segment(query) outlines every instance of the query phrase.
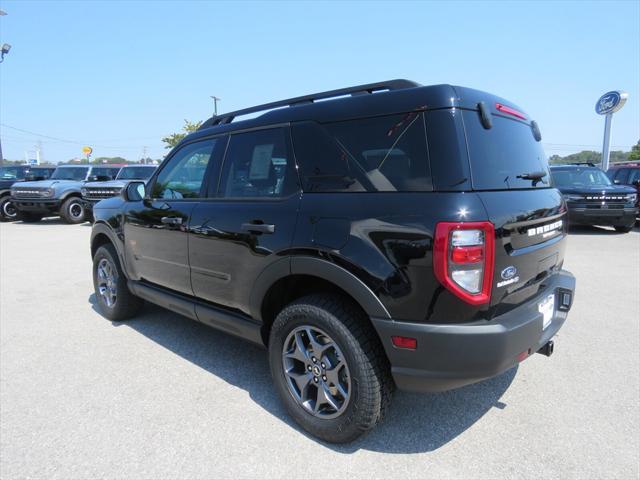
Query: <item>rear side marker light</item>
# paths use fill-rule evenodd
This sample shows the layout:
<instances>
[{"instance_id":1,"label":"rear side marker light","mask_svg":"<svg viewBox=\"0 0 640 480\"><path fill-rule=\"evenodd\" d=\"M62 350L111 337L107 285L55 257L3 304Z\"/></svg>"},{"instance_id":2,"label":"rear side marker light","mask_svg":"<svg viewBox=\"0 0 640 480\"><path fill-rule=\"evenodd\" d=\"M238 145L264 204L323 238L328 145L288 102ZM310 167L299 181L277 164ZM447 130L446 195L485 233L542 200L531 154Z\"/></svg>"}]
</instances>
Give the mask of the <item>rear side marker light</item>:
<instances>
[{"instance_id":1,"label":"rear side marker light","mask_svg":"<svg viewBox=\"0 0 640 480\"><path fill-rule=\"evenodd\" d=\"M495 240L495 230L492 222L441 222L436 225L433 254L433 263L434 273L439 282L448 290L464 301L472 305L481 305L490 302L494 270Z\"/></svg>"},{"instance_id":2,"label":"rear side marker light","mask_svg":"<svg viewBox=\"0 0 640 480\"><path fill-rule=\"evenodd\" d=\"M517 110L502 104L498 103L496 103L496 108L499 112L513 116L523 120L527 120L527 116L523 113Z\"/></svg>"},{"instance_id":3,"label":"rear side marker light","mask_svg":"<svg viewBox=\"0 0 640 480\"><path fill-rule=\"evenodd\" d=\"M417 350L417 341L415 338L399 336L391 336L392 343L395 347L400 348L412 350Z\"/></svg>"}]
</instances>

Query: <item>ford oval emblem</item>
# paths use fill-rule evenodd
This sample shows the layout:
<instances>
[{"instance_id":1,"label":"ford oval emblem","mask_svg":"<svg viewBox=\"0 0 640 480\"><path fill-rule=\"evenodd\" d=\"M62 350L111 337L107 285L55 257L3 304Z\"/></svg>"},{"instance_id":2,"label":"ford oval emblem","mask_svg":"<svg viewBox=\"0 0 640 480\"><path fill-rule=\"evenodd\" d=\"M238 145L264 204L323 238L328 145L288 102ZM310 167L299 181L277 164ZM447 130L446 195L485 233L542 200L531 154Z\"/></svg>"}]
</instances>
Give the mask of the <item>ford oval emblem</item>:
<instances>
[{"instance_id":1,"label":"ford oval emblem","mask_svg":"<svg viewBox=\"0 0 640 480\"><path fill-rule=\"evenodd\" d=\"M613 113L621 109L625 103L627 99L628 95L626 92L618 91L610 91L601 96L597 102L595 108L596 113L602 115Z\"/></svg>"},{"instance_id":2,"label":"ford oval emblem","mask_svg":"<svg viewBox=\"0 0 640 480\"><path fill-rule=\"evenodd\" d=\"M516 275L517 271L516 267L512 266L509 266L502 270L501 275L502 279L507 280L512 278Z\"/></svg>"}]
</instances>

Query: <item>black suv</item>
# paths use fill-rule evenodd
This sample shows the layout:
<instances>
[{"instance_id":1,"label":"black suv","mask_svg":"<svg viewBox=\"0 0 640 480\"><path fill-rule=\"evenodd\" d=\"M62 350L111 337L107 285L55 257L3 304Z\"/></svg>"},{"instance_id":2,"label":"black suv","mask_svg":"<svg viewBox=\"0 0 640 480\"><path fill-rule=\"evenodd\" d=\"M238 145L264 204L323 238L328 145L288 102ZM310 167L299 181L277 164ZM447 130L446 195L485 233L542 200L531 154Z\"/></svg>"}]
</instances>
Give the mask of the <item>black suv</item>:
<instances>
[{"instance_id":1,"label":"black suv","mask_svg":"<svg viewBox=\"0 0 640 480\"><path fill-rule=\"evenodd\" d=\"M12 221L18 219L18 212L11 200L11 187L14 183L19 182L48 179L56 168L51 166L13 165L0 167L0 221Z\"/></svg>"},{"instance_id":2,"label":"black suv","mask_svg":"<svg viewBox=\"0 0 640 480\"><path fill-rule=\"evenodd\" d=\"M576 279L562 268L566 242L566 208L561 193L551 187L537 124L510 102L483 92L449 85L424 86L405 80L395 80L289 99L213 117L176 146L147 183L130 182L120 196L97 203L91 241L96 302L106 318L119 321L134 317L144 299L216 328L266 346L275 387L291 416L306 430L329 442L349 442L378 423L387 411L394 387L412 391L442 391L477 382L506 371L536 352L552 354L552 338L567 319ZM237 120L238 116L267 111L253 119Z\"/></svg>"},{"instance_id":3,"label":"black suv","mask_svg":"<svg viewBox=\"0 0 640 480\"><path fill-rule=\"evenodd\" d=\"M569 220L572 225L598 225L613 226L618 231L627 233L632 229L635 223L637 209L636 206L637 194L634 188L612 183L604 171L592 164L573 164L569 165L554 166L550 169L554 185L562 192L567 203L569 214Z\"/></svg>"}]
</instances>

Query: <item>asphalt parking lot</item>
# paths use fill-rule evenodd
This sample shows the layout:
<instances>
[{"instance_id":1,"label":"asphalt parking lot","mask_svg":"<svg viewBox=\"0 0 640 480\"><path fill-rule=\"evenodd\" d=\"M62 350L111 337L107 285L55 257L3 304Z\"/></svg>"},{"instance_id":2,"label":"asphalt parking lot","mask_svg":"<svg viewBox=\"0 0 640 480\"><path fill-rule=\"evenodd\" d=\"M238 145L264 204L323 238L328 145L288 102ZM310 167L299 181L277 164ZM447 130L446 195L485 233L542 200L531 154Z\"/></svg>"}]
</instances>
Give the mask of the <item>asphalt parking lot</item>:
<instances>
[{"instance_id":1,"label":"asphalt parking lot","mask_svg":"<svg viewBox=\"0 0 640 480\"><path fill-rule=\"evenodd\" d=\"M575 274L578 283L574 308L556 340L556 352L550 359L537 354L496 379L444 394L424 395L397 393L389 417L377 430L353 444L339 447L323 444L306 435L291 422L276 398L263 350L148 304L139 318L127 323L111 323L95 312L88 245L90 225L67 226L54 218L35 224L0 224L0 478L329 478L637 478L640 474L640 229L626 235L599 228L579 229L570 235L565 266Z\"/></svg>"}]
</instances>

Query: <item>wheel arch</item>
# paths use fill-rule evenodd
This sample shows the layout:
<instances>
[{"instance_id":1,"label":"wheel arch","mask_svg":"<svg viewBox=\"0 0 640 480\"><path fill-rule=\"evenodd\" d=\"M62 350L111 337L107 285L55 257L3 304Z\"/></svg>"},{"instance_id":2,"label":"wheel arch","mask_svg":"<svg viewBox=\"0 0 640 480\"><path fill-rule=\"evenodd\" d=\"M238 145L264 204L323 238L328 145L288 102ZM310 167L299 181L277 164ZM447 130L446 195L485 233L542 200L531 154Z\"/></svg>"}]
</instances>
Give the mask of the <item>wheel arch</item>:
<instances>
[{"instance_id":1,"label":"wheel arch","mask_svg":"<svg viewBox=\"0 0 640 480\"><path fill-rule=\"evenodd\" d=\"M279 260L262 272L255 282L252 291L250 301L250 312L252 317L261 321L263 325L262 330L263 342L267 345L271 326L275 318L281 309L289 303L308 294L324 292L340 294L352 300L368 317L385 318L391 318L389 313L380 300L368 286L352 273L337 265L322 259L311 257L293 257Z\"/></svg>"}]
</instances>

